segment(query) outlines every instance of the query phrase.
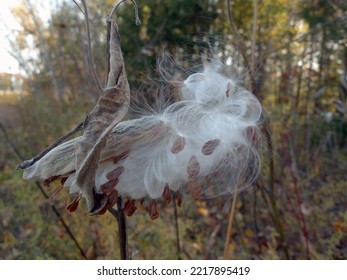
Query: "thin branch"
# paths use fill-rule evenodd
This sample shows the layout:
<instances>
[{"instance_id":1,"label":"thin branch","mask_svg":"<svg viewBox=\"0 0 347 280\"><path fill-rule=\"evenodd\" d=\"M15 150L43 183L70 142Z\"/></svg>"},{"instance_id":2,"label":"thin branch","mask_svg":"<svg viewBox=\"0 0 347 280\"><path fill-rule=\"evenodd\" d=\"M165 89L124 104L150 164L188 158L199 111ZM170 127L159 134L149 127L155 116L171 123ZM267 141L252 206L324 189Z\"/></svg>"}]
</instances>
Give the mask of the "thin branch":
<instances>
[{"instance_id":1,"label":"thin branch","mask_svg":"<svg viewBox=\"0 0 347 280\"><path fill-rule=\"evenodd\" d=\"M80 245L72 232L61 215L60 213L54 205L50 205L51 208L63 226L65 230L69 236L73 241L84 259L88 259L84 251ZM2 124L0 122L0 128L4 135L6 141L12 148L17 157L21 160L23 160L24 159L17 148L16 147L10 140L6 130ZM45 191L40 183L36 181L37 182L35 182L40 191L46 199L49 199L49 195Z\"/></svg>"},{"instance_id":2,"label":"thin branch","mask_svg":"<svg viewBox=\"0 0 347 280\"><path fill-rule=\"evenodd\" d=\"M228 255L229 246L231 234L232 226L235 214L236 205L237 197L237 189L236 192L234 194L232 203L231 208L228 225L227 234L225 242L224 249L223 259L226 260Z\"/></svg>"},{"instance_id":3,"label":"thin branch","mask_svg":"<svg viewBox=\"0 0 347 280\"><path fill-rule=\"evenodd\" d=\"M83 130L84 124L84 122L80 122L76 127L66 134L57 139L56 142L55 142L45 149L40 153L34 157L32 159L23 161L21 164L16 167L16 169L26 169L26 168L31 166L36 162L46 155L47 153L53 149L58 146L69 137L78 132L82 130Z\"/></svg>"},{"instance_id":4,"label":"thin branch","mask_svg":"<svg viewBox=\"0 0 347 280\"><path fill-rule=\"evenodd\" d=\"M96 72L93 54L91 50L91 40L89 22L88 9L85 0L81 0L84 10L85 19L87 35L87 47L88 57L90 60L89 67L95 81L100 91L104 88L102 86L100 82L100 81Z\"/></svg>"},{"instance_id":5,"label":"thin branch","mask_svg":"<svg viewBox=\"0 0 347 280\"><path fill-rule=\"evenodd\" d=\"M82 13L85 17L85 13L78 3L74 0L73 1L74 3Z\"/></svg>"}]
</instances>

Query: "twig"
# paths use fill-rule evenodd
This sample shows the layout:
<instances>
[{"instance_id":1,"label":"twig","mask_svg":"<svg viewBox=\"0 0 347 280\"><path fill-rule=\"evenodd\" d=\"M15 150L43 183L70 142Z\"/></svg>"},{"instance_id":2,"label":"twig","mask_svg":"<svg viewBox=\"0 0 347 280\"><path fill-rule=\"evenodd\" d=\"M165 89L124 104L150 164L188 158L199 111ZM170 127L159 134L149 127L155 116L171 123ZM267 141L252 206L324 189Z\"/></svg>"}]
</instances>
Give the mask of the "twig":
<instances>
[{"instance_id":1,"label":"twig","mask_svg":"<svg viewBox=\"0 0 347 280\"><path fill-rule=\"evenodd\" d=\"M94 80L98 87L100 91L104 88L102 86L100 82L100 81L96 72L93 54L91 50L91 40L89 22L88 9L85 0L81 0L84 10L85 19L87 35L87 47L88 57L90 61L89 65L91 73L92 73Z\"/></svg>"},{"instance_id":2,"label":"twig","mask_svg":"<svg viewBox=\"0 0 347 280\"><path fill-rule=\"evenodd\" d=\"M225 242L224 249L223 259L226 260L228 255L229 246L231 234L233 220L234 220L236 206L237 196L237 189L236 192L234 194L232 203L231 208L228 225L227 234Z\"/></svg>"},{"instance_id":3,"label":"twig","mask_svg":"<svg viewBox=\"0 0 347 280\"><path fill-rule=\"evenodd\" d=\"M257 240L257 242L259 253L261 252L261 244L259 242L259 229L258 222L257 207L258 203L257 202L257 191L258 187L256 184L256 188L253 189L253 222L254 230L256 234Z\"/></svg>"},{"instance_id":4,"label":"twig","mask_svg":"<svg viewBox=\"0 0 347 280\"><path fill-rule=\"evenodd\" d=\"M85 14L85 13L78 3L74 0L73 1L74 3L82 13L84 16Z\"/></svg>"},{"instance_id":5,"label":"twig","mask_svg":"<svg viewBox=\"0 0 347 280\"><path fill-rule=\"evenodd\" d=\"M61 144L64 141L69 137L78 132L82 130L84 126L84 122L80 122L76 127L66 134L57 139L55 142L45 149L40 153L31 159L29 160L25 160L15 168L18 169L25 169L28 167L32 166L35 162L39 160L44 156L50 151Z\"/></svg>"},{"instance_id":6,"label":"twig","mask_svg":"<svg viewBox=\"0 0 347 280\"><path fill-rule=\"evenodd\" d=\"M124 212L122 208L122 198L118 196L117 207L119 209L115 210L113 207L107 210L115 217L116 217L118 224L119 245L120 252L120 256L122 260L127 260L129 259L128 248L127 231L126 222L126 218L124 214Z\"/></svg>"},{"instance_id":7,"label":"twig","mask_svg":"<svg viewBox=\"0 0 347 280\"><path fill-rule=\"evenodd\" d=\"M180 241L179 232L178 215L177 206L176 197L174 193L173 192L173 197L174 213L175 221L176 239L177 253L178 259L181 259L181 250Z\"/></svg>"},{"instance_id":8,"label":"twig","mask_svg":"<svg viewBox=\"0 0 347 280\"><path fill-rule=\"evenodd\" d=\"M50 205L51 208L63 226L65 230L69 236L73 241L84 259L88 259L85 253L72 232L61 215L60 213L54 205ZM6 131L6 130L2 124L0 122L0 128L2 131L5 137L6 142L11 146L14 152L19 159L22 160L24 159L17 148L16 147L10 140ZM46 199L49 199L49 196L43 188L40 183L36 181L37 182L35 182L40 191Z\"/></svg>"}]
</instances>

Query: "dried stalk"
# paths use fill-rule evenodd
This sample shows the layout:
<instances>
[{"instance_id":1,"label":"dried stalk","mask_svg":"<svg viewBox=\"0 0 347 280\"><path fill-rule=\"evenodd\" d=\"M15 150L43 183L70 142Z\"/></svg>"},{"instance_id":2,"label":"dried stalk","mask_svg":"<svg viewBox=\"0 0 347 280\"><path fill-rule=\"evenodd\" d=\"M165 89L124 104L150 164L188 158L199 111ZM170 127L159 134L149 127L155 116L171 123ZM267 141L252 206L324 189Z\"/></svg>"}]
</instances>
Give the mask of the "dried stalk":
<instances>
[{"instance_id":1,"label":"dried stalk","mask_svg":"<svg viewBox=\"0 0 347 280\"><path fill-rule=\"evenodd\" d=\"M237 190L234 194L230 212L228 226L226 238L224 248L223 259L226 260L228 255L229 245L231 236L232 226L235 214L236 205L237 199L237 194L238 196Z\"/></svg>"},{"instance_id":2,"label":"dried stalk","mask_svg":"<svg viewBox=\"0 0 347 280\"><path fill-rule=\"evenodd\" d=\"M63 226L69 237L71 238L75 245L78 249L81 255L84 259L88 259L84 251L80 245L72 232L60 213L54 205L50 205L51 208L54 213ZM2 124L0 122L0 128L2 131L4 135L6 141L12 148L17 157L21 160L23 160L24 159L17 148L16 147L9 138L6 130ZM45 199L49 199L50 198L40 183L36 181L37 182L35 182L38 188L45 198Z\"/></svg>"},{"instance_id":3,"label":"dried stalk","mask_svg":"<svg viewBox=\"0 0 347 280\"><path fill-rule=\"evenodd\" d=\"M178 259L181 259L181 250L180 241L179 232L178 215L177 206L176 197L174 193L172 191L173 201L174 209L175 225L176 235L176 239L177 255Z\"/></svg>"},{"instance_id":4,"label":"dried stalk","mask_svg":"<svg viewBox=\"0 0 347 280\"><path fill-rule=\"evenodd\" d=\"M111 12L108 16L107 21L107 31L106 50L106 59L105 63L106 67L106 76L105 81L106 79L105 85L106 87L108 80L108 76L110 72L110 36L112 19L113 15L118 7L123 3L127 1L125 0L121 0L114 6ZM135 23L136 25L140 25L141 23L138 13L138 8L136 2L137 1L131 0L134 6L135 10Z\"/></svg>"},{"instance_id":5,"label":"dried stalk","mask_svg":"<svg viewBox=\"0 0 347 280\"><path fill-rule=\"evenodd\" d=\"M88 58L90 58L89 65L90 70L93 76L94 80L97 85L99 90L101 91L103 88L98 77L95 67L94 59L93 54L91 48L91 40L89 22L88 9L85 0L81 0L84 10L85 19L87 35L87 46Z\"/></svg>"}]
</instances>

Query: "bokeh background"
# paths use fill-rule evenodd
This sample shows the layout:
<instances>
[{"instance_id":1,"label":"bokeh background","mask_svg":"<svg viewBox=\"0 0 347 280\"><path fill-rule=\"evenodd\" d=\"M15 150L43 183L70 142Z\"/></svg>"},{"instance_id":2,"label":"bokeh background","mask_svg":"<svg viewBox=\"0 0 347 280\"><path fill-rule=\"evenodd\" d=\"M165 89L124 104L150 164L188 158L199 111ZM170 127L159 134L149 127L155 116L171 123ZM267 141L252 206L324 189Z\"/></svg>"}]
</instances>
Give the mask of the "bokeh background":
<instances>
[{"instance_id":1,"label":"bokeh background","mask_svg":"<svg viewBox=\"0 0 347 280\"><path fill-rule=\"evenodd\" d=\"M238 197L227 257L231 259L347 259L347 2L342 0L232 0L137 0L142 26L135 26L134 8L129 2L118 9L114 17L119 25L126 68L133 95L145 95L149 100L166 85L156 68L157 58L167 51L178 63L183 75L201 64L201 57L214 55L221 58L262 102L268 119L267 128L271 135L271 141L265 136L262 172L257 181ZM0 132L0 259L119 259L118 230L115 218L107 212L104 216L89 216L84 204L74 214L59 208L58 202L45 198L35 182L22 181L22 172L14 169L20 161L18 153L25 158L30 158L83 120L95 103L99 94L90 71L91 61L87 51L87 39L82 3L78 1L54 1L27 0L23 1L1 1L0 26L1 38L0 67L0 120L2 128ZM188 195L183 195L183 201L175 216L174 205L160 205L160 217L153 222L142 209L127 219L128 227L129 251L133 259L222 259L232 197L220 197L203 201L195 200ZM108 0L88 1L93 53L97 74L104 81L105 37L105 19L115 1ZM83 251L84 257L52 209L52 204L56 207ZM51 196L57 184L43 190ZM178 230L180 250L176 247Z\"/></svg>"}]
</instances>

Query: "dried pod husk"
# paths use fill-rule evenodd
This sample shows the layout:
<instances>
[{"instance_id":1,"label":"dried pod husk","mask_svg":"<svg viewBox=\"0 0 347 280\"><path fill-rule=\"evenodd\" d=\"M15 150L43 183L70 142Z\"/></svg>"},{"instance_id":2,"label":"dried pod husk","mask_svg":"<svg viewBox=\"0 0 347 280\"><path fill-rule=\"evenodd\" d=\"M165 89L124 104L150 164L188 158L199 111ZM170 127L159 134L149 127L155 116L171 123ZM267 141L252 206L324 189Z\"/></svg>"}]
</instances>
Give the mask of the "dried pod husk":
<instances>
[{"instance_id":1,"label":"dried pod husk","mask_svg":"<svg viewBox=\"0 0 347 280\"><path fill-rule=\"evenodd\" d=\"M103 201L96 201L95 199L101 199L101 197L95 196L95 178L99 163L102 149L105 147L107 140L114 127L120 122L128 110L130 98L130 92L121 51L120 46L120 39L116 23L112 20L110 35L110 46L109 55L110 69L108 77L107 87L102 93L96 105L86 118L84 125L84 133L78 142L75 143L76 153L75 152L76 178L74 184L76 184L83 194L86 199L90 212L97 214L106 203L106 196L102 197Z\"/></svg>"}]
</instances>

